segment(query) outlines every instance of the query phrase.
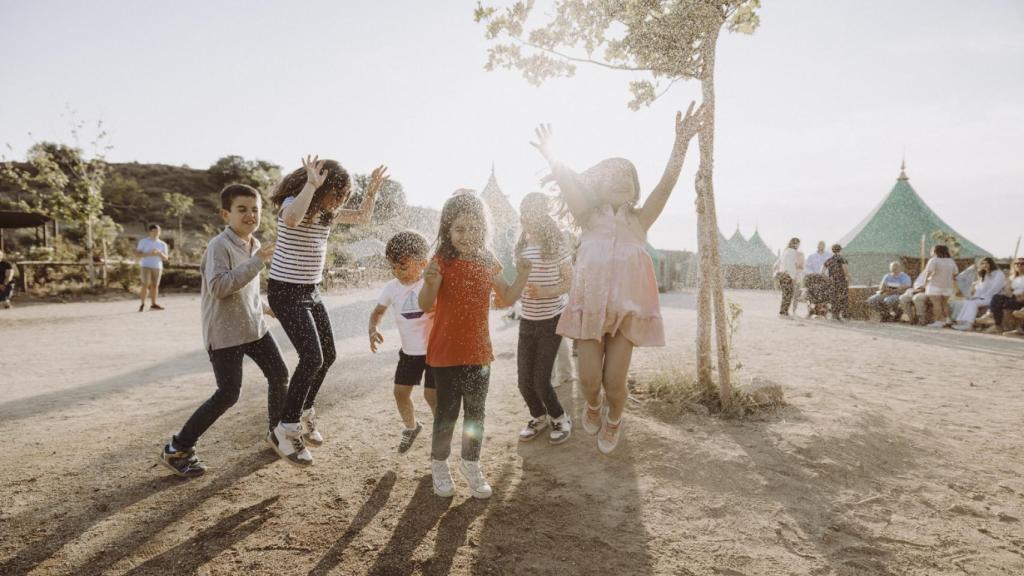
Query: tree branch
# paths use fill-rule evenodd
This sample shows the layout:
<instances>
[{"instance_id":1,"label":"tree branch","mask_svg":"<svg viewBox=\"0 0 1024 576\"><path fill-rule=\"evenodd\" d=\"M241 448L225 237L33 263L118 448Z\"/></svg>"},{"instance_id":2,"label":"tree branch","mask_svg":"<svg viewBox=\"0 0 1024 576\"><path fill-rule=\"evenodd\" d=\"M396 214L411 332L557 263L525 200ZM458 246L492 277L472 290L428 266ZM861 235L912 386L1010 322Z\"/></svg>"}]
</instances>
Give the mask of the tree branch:
<instances>
[{"instance_id":1,"label":"tree branch","mask_svg":"<svg viewBox=\"0 0 1024 576\"><path fill-rule=\"evenodd\" d=\"M553 49L538 45L515 36L510 36L510 38L523 45L573 62L592 64L615 70L641 72L652 72L653 70L648 68L632 67L612 64L597 60L572 56Z\"/></svg>"}]
</instances>

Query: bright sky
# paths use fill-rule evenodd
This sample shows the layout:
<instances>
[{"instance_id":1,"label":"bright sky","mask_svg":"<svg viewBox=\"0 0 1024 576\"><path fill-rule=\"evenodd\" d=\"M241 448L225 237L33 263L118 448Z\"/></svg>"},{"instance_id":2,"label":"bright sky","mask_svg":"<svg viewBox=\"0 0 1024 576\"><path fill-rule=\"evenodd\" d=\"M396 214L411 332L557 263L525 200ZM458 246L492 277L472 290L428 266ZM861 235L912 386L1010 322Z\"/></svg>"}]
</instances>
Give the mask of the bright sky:
<instances>
[{"instance_id":1,"label":"bright sky","mask_svg":"<svg viewBox=\"0 0 1024 576\"><path fill-rule=\"evenodd\" d=\"M292 170L306 152L336 158L352 171L367 172L377 163L386 163L413 203L439 207L454 188L484 186L493 161L499 182L514 203L535 187L545 163L527 143L537 122L553 122L564 159L581 169L609 156L626 156L637 164L645 195L658 179L672 144L674 111L700 95L696 83L679 84L653 107L635 113L626 109L628 74L596 68L580 69L576 77L533 87L512 71L485 72L485 31L471 19L475 2L185 1L180 2L0 0L0 144L10 145L6 157L22 158L29 144L40 139L70 141L68 106L83 120L102 120L111 133L111 160L207 166L228 153L269 160ZM761 27L754 36L724 34L719 43L715 181L720 228L729 237L738 225L748 237L756 227L774 249L791 236L835 241L859 222L893 186L905 150L910 182L938 214L960 232L998 256L1009 255L1024 227L1024 163L1021 159L1024 108L1024 3L1013 1L865 1L765 0ZM668 209L651 232L651 242L661 248L695 248L696 238L692 183L697 151L695 143Z\"/></svg>"}]
</instances>

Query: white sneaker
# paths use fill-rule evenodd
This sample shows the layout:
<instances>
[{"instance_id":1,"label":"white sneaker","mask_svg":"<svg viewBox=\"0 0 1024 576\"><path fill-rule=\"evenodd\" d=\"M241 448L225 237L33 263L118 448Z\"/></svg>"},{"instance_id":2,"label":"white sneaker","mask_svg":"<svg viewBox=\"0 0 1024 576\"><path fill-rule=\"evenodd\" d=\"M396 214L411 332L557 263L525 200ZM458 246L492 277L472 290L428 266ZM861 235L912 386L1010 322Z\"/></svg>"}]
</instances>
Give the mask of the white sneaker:
<instances>
[{"instance_id":1,"label":"white sneaker","mask_svg":"<svg viewBox=\"0 0 1024 576\"><path fill-rule=\"evenodd\" d=\"M301 421L304 430L303 437L304 441L313 447L318 447L322 445L324 440L319 430L316 425L316 419L315 408L311 408L302 412Z\"/></svg>"},{"instance_id":2,"label":"white sneaker","mask_svg":"<svg viewBox=\"0 0 1024 576\"><path fill-rule=\"evenodd\" d=\"M519 440L522 442L526 442L531 440L538 436L548 425L548 418L546 414L539 417L530 419L525 426L519 433Z\"/></svg>"},{"instance_id":3,"label":"white sneaker","mask_svg":"<svg viewBox=\"0 0 1024 576\"><path fill-rule=\"evenodd\" d=\"M565 413L559 418L551 420L551 431L549 434L549 442L552 444L560 444L568 440L571 435L572 424L571 419L567 413Z\"/></svg>"},{"instance_id":4,"label":"white sneaker","mask_svg":"<svg viewBox=\"0 0 1024 576\"><path fill-rule=\"evenodd\" d=\"M455 489L453 480L447 460L431 460L431 468L434 493L439 497L450 498L455 494Z\"/></svg>"},{"instance_id":5,"label":"white sneaker","mask_svg":"<svg viewBox=\"0 0 1024 576\"><path fill-rule=\"evenodd\" d=\"M478 461L469 461L463 460L460 465L460 470L470 487L472 497L479 499L488 499L492 494L492 488L486 481L483 475Z\"/></svg>"},{"instance_id":6,"label":"white sneaker","mask_svg":"<svg viewBox=\"0 0 1024 576\"><path fill-rule=\"evenodd\" d=\"M932 323L927 325L927 327L934 328L944 328L946 324L942 321L936 321Z\"/></svg>"},{"instance_id":7,"label":"white sneaker","mask_svg":"<svg viewBox=\"0 0 1024 576\"><path fill-rule=\"evenodd\" d=\"M619 422L614 424L605 418L603 422L603 428L601 432L598 436L598 448L603 454L608 454L615 450L621 437L623 423L623 419L621 416Z\"/></svg>"},{"instance_id":8,"label":"white sneaker","mask_svg":"<svg viewBox=\"0 0 1024 576\"><path fill-rule=\"evenodd\" d=\"M973 324L965 322L962 323L958 322L952 327L956 330L961 331L971 331L973 328Z\"/></svg>"},{"instance_id":9,"label":"white sneaker","mask_svg":"<svg viewBox=\"0 0 1024 576\"><path fill-rule=\"evenodd\" d=\"M301 423L285 423L281 422L275 427L269 439L274 449L280 457L291 464L302 467L311 465L313 461L311 454L305 446L303 440L303 431Z\"/></svg>"},{"instance_id":10,"label":"white sneaker","mask_svg":"<svg viewBox=\"0 0 1024 576\"><path fill-rule=\"evenodd\" d=\"M600 431L602 419L602 406L592 407L585 400L584 405L585 406L582 421L582 426L584 431L590 435L595 435Z\"/></svg>"}]
</instances>

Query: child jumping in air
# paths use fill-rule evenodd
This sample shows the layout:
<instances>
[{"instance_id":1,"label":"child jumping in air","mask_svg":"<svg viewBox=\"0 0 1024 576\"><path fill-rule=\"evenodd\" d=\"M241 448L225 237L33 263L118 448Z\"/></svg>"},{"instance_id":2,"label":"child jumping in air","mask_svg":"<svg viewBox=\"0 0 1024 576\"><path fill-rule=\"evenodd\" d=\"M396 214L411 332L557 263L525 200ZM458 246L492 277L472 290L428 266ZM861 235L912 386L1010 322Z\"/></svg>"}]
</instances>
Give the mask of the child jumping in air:
<instances>
[{"instance_id":1,"label":"child jumping in air","mask_svg":"<svg viewBox=\"0 0 1024 576\"><path fill-rule=\"evenodd\" d=\"M571 418L564 410L552 385L552 371L563 337L555 332L560 316L565 307L572 271L572 256L564 241L565 237L550 213L549 198L541 193L530 193L525 196L520 207L522 231L516 250L518 258L531 262L528 282L521 298L522 311L519 329L517 356L519 389L528 407L531 417L520 433L520 441L530 441L550 426L549 441L553 444L561 444L571 436Z\"/></svg>"},{"instance_id":2,"label":"child jumping in air","mask_svg":"<svg viewBox=\"0 0 1024 576\"><path fill-rule=\"evenodd\" d=\"M424 397L432 412L435 412L437 395L432 370L426 363L427 343L434 315L425 313L419 306L419 294L424 284L423 273L428 264L429 248L427 240L420 233L410 230L398 233L389 240L384 252L395 277L384 286L369 320L369 337L371 351L375 353L384 340L383 336L378 330L378 325L389 307L393 310L394 318L401 340L399 359L394 378L394 396L399 413L405 426L398 447L398 453L406 453L422 429L422 425L416 420L411 396L413 388L423 381Z\"/></svg>"},{"instance_id":3,"label":"child jumping in air","mask_svg":"<svg viewBox=\"0 0 1024 576\"><path fill-rule=\"evenodd\" d=\"M586 401L582 424L585 433L598 435L597 444L601 453L611 453L617 446L621 437L623 412L628 395L626 380L634 346L663 346L665 341L656 280L652 260L645 249L647 232L663 210L679 176L689 142L701 126L704 106L694 111L692 102L685 116L676 113L674 147L661 179L642 206L638 207L640 192L638 176L633 163L621 158L606 159L579 175L563 165L552 155L550 126L542 125L536 131L537 142L532 142L549 164L571 221L581 232L575 270L567 305L559 320L556 333L578 341L578 376Z\"/></svg>"},{"instance_id":4,"label":"child jumping in air","mask_svg":"<svg viewBox=\"0 0 1024 576\"><path fill-rule=\"evenodd\" d=\"M479 461L484 431L485 405L493 357L489 333L490 293L495 292L498 304L508 306L518 298L526 283L530 266L529 262L520 262L514 282L509 286L502 275L502 267L489 248L487 219L483 202L472 193L460 193L449 199L442 210L435 254L426 271L419 297L420 309L435 314L427 349L427 364L431 367L437 390L437 405L432 437L431 466L434 494L443 497L453 497L455 490L448 462L453 432L461 408L464 413L460 469L475 498L489 498L492 491L481 470Z\"/></svg>"},{"instance_id":5,"label":"child jumping in air","mask_svg":"<svg viewBox=\"0 0 1024 576\"><path fill-rule=\"evenodd\" d=\"M377 193L386 178L384 165L373 170L362 204L355 210L342 208L352 192L350 175L337 161L307 157L302 161L303 167L292 172L277 185L271 199L279 208L277 219L277 248L271 262L268 283L268 301L297 352L299 360L289 384L287 398L280 422L267 437L267 441L284 460L298 466L310 466L314 460L305 445L320 446L324 440L316 425L314 402L328 370L336 358L336 354L330 318L320 296L318 285L322 280L329 234L334 224L361 224L369 222Z\"/></svg>"},{"instance_id":6,"label":"child jumping in air","mask_svg":"<svg viewBox=\"0 0 1024 576\"><path fill-rule=\"evenodd\" d=\"M241 184L230 184L221 191L221 215L227 224L225 230L210 241L201 261L201 303L204 345L209 354L217 386L216 392L197 409L161 452L161 462L180 477L201 476L207 469L195 454L195 445L202 434L238 400L242 379L243 356L250 356L268 379L268 412L270 430L277 425L284 405L288 379L287 368L275 340L269 331L263 314L272 314L261 302L259 274L275 252L274 242L262 246L252 235L260 224L261 197L254 188Z\"/></svg>"}]
</instances>

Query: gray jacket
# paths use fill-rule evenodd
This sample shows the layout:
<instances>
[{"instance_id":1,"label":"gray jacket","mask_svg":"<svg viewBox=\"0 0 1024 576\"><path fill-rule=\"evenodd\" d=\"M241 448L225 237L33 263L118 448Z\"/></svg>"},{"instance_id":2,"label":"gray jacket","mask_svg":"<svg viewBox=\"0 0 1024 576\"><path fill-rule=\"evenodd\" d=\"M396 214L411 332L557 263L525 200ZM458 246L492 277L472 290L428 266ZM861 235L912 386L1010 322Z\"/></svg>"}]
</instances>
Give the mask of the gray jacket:
<instances>
[{"instance_id":1,"label":"gray jacket","mask_svg":"<svg viewBox=\"0 0 1024 576\"><path fill-rule=\"evenodd\" d=\"M260 297L260 286L259 275L265 266L263 260L255 254L261 243L253 237L249 244L244 241L227 226L224 231L210 241L201 261L201 304L204 344L207 351L236 346L256 341L266 334L268 327L263 315L263 307Z\"/></svg>"}]
</instances>

